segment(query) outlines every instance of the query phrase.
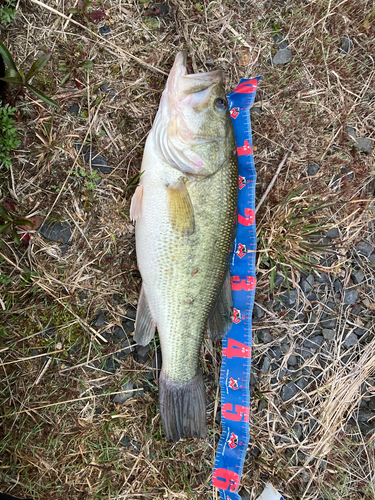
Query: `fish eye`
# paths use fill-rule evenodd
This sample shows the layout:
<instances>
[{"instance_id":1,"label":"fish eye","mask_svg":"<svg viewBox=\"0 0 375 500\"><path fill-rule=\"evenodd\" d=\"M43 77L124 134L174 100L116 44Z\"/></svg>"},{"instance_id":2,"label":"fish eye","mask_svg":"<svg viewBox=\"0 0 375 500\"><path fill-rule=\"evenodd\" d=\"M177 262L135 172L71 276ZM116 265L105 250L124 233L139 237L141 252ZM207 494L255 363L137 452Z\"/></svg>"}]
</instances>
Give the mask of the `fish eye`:
<instances>
[{"instance_id":1,"label":"fish eye","mask_svg":"<svg viewBox=\"0 0 375 500\"><path fill-rule=\"evenodd\" d=\"M216 109L220 110L220 111L228 109L227 108L227 104L226 100L222 98L218 98L217 100L216 98L215 105Z\"/></svg>"}]
</instances>

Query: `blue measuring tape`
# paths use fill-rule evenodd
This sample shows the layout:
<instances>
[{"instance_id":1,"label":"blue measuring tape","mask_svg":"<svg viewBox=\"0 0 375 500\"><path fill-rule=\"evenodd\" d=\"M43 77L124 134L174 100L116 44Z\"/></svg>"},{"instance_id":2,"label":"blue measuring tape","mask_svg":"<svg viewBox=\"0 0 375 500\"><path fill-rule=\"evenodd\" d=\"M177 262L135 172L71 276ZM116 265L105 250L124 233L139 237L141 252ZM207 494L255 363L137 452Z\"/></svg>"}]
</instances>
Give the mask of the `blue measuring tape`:
<instances>
[{"instance_id":1,"label":"blue measuring tape","mask_svg":"<svg viewBox=\"0 0 375 500\"><path fill-rule=\"evenodd\" d=\"M221 500L241 500L238 491L249 439L250 394L249 389L251 362L252 328L252 313L254 301L256 281L255 268L256 234L255 219L255 194L256 174L253 155L250 116L250 107L254 101L257 87L260 77L248 80L242 78L239 84L227 97L234 130L238 156L239 178L238 213L238 224L236 237L231 254L230 269L233 299L233 326L223 340L223 352L220 382L221 390L221 412L222 432L217 451L212 481L212 485L219 488Z\"/></svg>"}]
</instances>

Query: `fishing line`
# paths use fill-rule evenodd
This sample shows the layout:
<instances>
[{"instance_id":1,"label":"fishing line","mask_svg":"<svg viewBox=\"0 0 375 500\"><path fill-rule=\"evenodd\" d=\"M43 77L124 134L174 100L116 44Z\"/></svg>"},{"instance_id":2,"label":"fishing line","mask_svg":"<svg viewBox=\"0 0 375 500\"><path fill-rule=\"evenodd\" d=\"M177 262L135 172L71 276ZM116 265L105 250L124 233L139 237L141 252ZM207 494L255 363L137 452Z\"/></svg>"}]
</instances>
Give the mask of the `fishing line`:
<instances>
[{"instance_id":1,"label":"fishing line","mask_svg":"<svg viewBox=\"0 0 375 500\"><path fill-rule=\"evenodd\" d=\"M255 268L256 246L255 205L255 194L256 174L253 155L250 114L249 110L254 101L257 87L260 77L248 80L242 79L236 88L227 96L237 147L239 174L239 188L237 208L238 226L230 260L230 267L233 301L232 327L223 340L223 350L220 382L221 392L221 415L222 431L216 456L212 480L212 485L220 489L220 500L241 500L238 491L249 439L250 392L249 388L251 363L252 329L252 312L254 303L256 280Z\"/></svg>"}]
</instances>

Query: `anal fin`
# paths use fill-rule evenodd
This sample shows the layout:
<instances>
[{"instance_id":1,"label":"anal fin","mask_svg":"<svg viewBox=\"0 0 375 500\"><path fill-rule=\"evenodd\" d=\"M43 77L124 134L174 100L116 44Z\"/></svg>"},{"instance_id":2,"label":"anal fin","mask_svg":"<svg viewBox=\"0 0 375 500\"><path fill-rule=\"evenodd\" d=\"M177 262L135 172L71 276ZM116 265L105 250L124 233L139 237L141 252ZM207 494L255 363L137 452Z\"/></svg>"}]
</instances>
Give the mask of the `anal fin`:
<instances>
[{"instance_id":1,"label":"anal fin","mask_svg":"<svg viewBox=\"0 0 375 500\"><path fill-rule=\"evenodd\" d=\"M187 236L193 233L195 229L195 224L194 209L191 201L190 196L184 181L182 180L175 186L172 185L166 186L168 194L169 216L174 229Z\"/></svg>"},{"instance_id":2,"label":"anal fin","mask_svg":"<svg viewBox=\"0 0 375 500\"><path fill-rule=\"evenodd\" d=\"M208 320L208 333L213 341L223 338L226 333L230 330L232 323L233 304L231 282L230 274L228 266L225 272L225 275L221 291L218 297L210 316Z\"/></svg>"},{"instance_id":3,"label":"anal fin","mask_svg":"<svg viewBox=\"0 0 375 500\"><path fill-rule=\"evenodd\" d=\"M144 346L148 344L152 339L154 337L156 325L152 317L147 300L143 285L142 286L138 303L136 318L136 323L134 336L134 340L139 344Z\"/></svg>"}]
</instances>

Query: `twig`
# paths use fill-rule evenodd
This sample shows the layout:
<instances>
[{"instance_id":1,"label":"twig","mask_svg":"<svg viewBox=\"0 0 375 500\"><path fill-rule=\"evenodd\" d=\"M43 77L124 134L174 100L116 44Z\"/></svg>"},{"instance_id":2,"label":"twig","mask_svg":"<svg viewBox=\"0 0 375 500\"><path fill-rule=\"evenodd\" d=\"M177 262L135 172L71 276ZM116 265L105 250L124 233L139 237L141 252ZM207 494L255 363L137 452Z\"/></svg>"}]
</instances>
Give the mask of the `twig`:
<instances>
[{"instance_id":1,"label":"twig","mask_svg":"<svg viewBox=\"0 0 375 500\"><path fill-rule=\"evenodd\" d=\"M285 155L283 159L279 165L277 170L275 174L267 188L261 199L255 209L255 213L258 213L257 212L265 200L276 181L277 178L280 172L286 161L292 150L293 146L293 143Z\"/></svg>"}]
</instances>

